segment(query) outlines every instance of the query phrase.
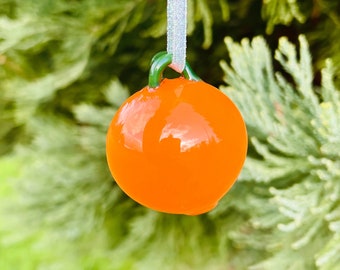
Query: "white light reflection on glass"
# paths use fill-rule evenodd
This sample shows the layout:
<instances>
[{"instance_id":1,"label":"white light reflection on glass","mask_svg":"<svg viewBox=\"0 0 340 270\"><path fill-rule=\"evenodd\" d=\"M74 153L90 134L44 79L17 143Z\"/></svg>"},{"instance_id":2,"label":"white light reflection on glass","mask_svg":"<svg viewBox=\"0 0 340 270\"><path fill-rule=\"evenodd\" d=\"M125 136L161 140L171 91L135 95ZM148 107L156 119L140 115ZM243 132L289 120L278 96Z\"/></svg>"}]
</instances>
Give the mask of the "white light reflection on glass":
<instances>
[{"instance_id":1,"label":"white light reflection on glass","mask_svg":"<svg viewBox=\"0 0 340 270\"><path fill-rule=\"evenodd\" d=\"M163 129L160 137L160 141L169 137L174 138L180 139L180 144L181 152L187 151L191 148L199 145L203 143L208 143L212 141L217 143L221 140L217 136L214 131L210 126L209 122L201 115L196 112L192 106L186 103L181 103L172 110L170 115L166 119L167 124L165 125ZM185 124L182 120L184 118L183 115L185 115L186 120ZM190 119L190 122L188 123L187 119Z\"/></svg>"},{"instance_id":2,"label":"white light reflection on glass","mask_svg":"<svg viewBox=\"0 0 340 270\"><path fill-rule=\"evenodd\" d=\"M160 99L156 98L142 100L141 98L136 100L132 100L130 103L123 107L118 120L118 124L122 124L122 131L121 131L124 136L124 143L126 147L132 150L142 151L143 137L145 126L154 115L156 110L160 107Z\"/></svg>"}]
</instances>

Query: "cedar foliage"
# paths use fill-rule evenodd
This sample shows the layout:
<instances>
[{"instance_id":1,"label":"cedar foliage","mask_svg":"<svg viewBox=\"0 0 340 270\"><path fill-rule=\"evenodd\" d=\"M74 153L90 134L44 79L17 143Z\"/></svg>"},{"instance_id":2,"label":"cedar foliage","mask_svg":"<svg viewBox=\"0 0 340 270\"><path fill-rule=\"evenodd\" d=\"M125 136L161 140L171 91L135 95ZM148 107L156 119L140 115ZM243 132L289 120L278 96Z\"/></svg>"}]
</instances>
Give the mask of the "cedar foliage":
<instances>
[{"instance_id":1,"label":"cedar foliage","mask_svg":"<svg viewBox=\"0 0 340 270\"><path fill-rule=\"evenodd\" d=\"M311 269L334 270L340 263L340 118L339 69L340 57L339 3L329 0L299 1L257 0L188 0L188 59L197 73L206 81L220 87L239 107L246 121L250 143L247 161L238 181L213 212L195 217L162 214L143 208L124 195L111 178L105 160L105 133L110 120L123 100L146 84L150 58L165 47L166 15L166 1L118 0L44 1L24 0L1 0L0 5L0 152L3 156L0 161L0 268L5 269L216 269Z\"/></svg>"}]
</instances>

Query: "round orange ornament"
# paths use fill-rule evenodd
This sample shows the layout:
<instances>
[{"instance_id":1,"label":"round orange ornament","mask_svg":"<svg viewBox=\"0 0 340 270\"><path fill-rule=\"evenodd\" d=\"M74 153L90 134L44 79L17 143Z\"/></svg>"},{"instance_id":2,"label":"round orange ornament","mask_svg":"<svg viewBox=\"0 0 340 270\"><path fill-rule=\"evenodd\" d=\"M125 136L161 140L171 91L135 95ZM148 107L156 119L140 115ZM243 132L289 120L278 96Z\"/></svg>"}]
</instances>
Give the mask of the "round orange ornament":
<instances>
[{"instance_id":1,"label":"round orange ornament","mask_svg":"<svg viewBox=\"0 0 340 270\"><path fill-rule=\"evenodd\" d=\"M112 120L107 134L106 149L108 165L114 178L123 191L138 203L155 210L168 213L193 215L205 213L213 209L224 194L229 190L236 180L240 172L246 157L247 147L247 136L245 124L239 111L232 101L216 88L200 80L191 70L187 63L183 73L184 77L172 79L161 79L164 68L171 62L171 55L160 53L154 57L150 71L149 85L133 95L124 102Z\"/></svg>"}]
</instances>

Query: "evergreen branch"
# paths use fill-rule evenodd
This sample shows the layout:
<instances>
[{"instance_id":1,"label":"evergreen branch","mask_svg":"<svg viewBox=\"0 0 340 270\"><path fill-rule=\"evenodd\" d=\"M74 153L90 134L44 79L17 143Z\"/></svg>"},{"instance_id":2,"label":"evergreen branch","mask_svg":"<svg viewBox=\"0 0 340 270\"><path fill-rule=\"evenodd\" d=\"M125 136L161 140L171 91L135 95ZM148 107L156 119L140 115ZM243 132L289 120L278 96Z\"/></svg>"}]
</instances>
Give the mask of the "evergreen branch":
<instances>
[{"instance_id":1,"label":"evergreen branch","mask_svg":"<svg viewBox=\"0 0 340 270\"><path fill-rule=\"evenodd\" d=\"M266 239L266 250L270 251L276 245L271 257L255 265L249 269L297 269L334 269L339 258L328 247L338 250L340 246L333 243L338 237L338 223L330 220L337 215L340 202L338 194L340 174L339 152L340 104L339 92L335 87L333 78L334 70L330 61L326 61L326 66L322 71L323 76L321 90L313 86L312 65L307 43L304 37L300 36L300 51L298 60L295 46L285 38L281 38L275 56L284 69L293 79L294 86L281 74L277 72L274 77L270 62L269 51L262 38L255 38L250 45L249 40L243 40L240 46L227 37L226 44L230 53L231 64L222 61L222 67L226 75L225 80L229 87L221 87L238 105L249 127L248 131L251 138L251 147L259 156L249 157L240 178L240 184L252 182L260 189L269 190L272 196L271 202L275 205L276 211L272 206L261 210L262 219L273 216L273 211L282 216L271 227L273 239ZM233 232L233 238L236 243L243 235L242 231ZM291 258L293 253L301 255L294 259L295 263L291 265L284 256ZM257 228L252 234L265 236L267 232ZM250 215L251 220L257 220L259 213L255 212ZM255 243L245 241L250 248ZM319 252L320 246L323 246L323 253ZM320 91L321 101L316 95ZM306 256L307 251L311 256Z\"/></svg>"},{"instance_id":2,"label":"evergreen branch","mask_svg":"<svg viewBox=\"0 0 340 270\"><path fill-rule=\"evenodd\" d=\"M268 20L267 24L266 33L272 33L275 25L280 24L289 25L295 18L298 22L303 23L307 18L301 13L298 5L296 0L267 0L263 2L262 14L263 18Z\"/></svg>"}]
</instances>

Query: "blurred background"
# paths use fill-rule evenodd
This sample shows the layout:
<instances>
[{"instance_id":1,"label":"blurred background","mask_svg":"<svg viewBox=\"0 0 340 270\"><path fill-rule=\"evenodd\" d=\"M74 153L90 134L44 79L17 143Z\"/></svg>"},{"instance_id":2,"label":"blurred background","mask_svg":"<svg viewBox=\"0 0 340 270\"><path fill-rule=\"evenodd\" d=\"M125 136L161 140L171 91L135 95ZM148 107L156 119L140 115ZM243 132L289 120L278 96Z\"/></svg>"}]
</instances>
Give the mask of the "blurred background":
<instances>
[{"instance_id":1,"label":"blurred background","mask_svg":"<svg viewBox=\"0 0 340 270\"><path fill-rule=\"evenodd\" d=\"M105 156L105 137L107 128L117 108L127 97L147 84L149 65L152 56L166 48L166 1L144 0L0 0L0 270L151 269L226 269L230 270L255 269L340 270L340 130L340 50L340 2L332 0L297 1L293 0L188 0L188 41L187 60L203 80L219 88L234 100L246 120L249 136L249 148L247 161L238 181L214 211L203 215L190 217L158 213L140 206L127 197L116 185L107 168Z\"/></svg>"}]
</instances>

